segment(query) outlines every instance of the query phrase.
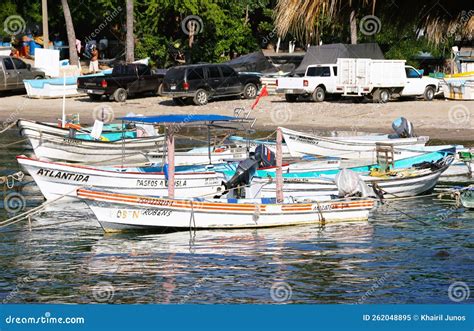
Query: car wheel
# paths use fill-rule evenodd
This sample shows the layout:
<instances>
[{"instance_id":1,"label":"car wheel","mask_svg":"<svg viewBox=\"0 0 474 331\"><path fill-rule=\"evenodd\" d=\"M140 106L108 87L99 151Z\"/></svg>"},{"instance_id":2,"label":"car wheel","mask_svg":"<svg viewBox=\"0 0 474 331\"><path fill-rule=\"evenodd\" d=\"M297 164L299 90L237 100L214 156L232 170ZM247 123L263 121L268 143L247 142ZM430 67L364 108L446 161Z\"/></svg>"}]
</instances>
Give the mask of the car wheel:
<instances>
[{"instance_id":1,"label":"car wheel","mask_svg":"<svg viewBox=\"0 0 474 331\"><path fill-rule=\"evenodd\" d=\"M381 103L385 103L389 101L390 97L390 92L386 89L381 89L379 93L379 99Z\"/></svg>"},{"instance_id":2,"label":"car wheel","mask_svg":"<svg viewBox=\"0 0 474 331\"><path fill-rule=\"evenodd\" d=\"M325 100L325 91L323 87L318 86L314 91L312 95L312 100L316 102L321 102Z\"/></svg>"},{"instance_id":3,"label":"car wheel","mask_svg":"<svg viewBox=\"0 0 474 331\"><path fill-rule=\"evenodd\" d=\"M175 105L181 106L185 105L185 98L180 97L176 97L172 99Z\"/></svg>"},{"instance_id":4,"label":"car wheel","mask_svg":"<svg viewBox=\"0 0 474 331\"><path fill-rule=\"evenodd\" d=\"M160 84L158 87L156 94L159 96L161 96L163 91L163 84Z\"/></svg>"},{"instance_id":5,"label":"car wheel","mask_svg":"<svg viewBox=\"0 0 474 331\"><path fill-rule=\"evenodd\" d=\"M102 96L103 95L90 94L88 95L91 101L100 101Z\"/></svg>"},{"instance_id":6,"label":"car wheel","mask_svg":"<svg viewBox=\"0 0 474 331\"><path fill-rule=\"evenodd\" d=\"M257 87L256 85L252 83L249 83L245 85L243 93L245 99L252 99L256 97L257 95Z\"/></svg>"},{"instance_id":7,"label":"car wheel","mask_svg":"<svg viewBox=\"0 0 474 331\"><path fill-rule=\"evenodd\" d=\"M127 92L126 90L122 88L119 88L114 92L113 97L116 102L125 102L127 98Z\"/></svg>"},{"instance_id":8,"label":"car wheel","mask_svg":"<svg viewBox=\"0 0 474 331\"><path fill-rule=\"evenodd\" d=\"M298 95L294 94L285 94L285 100L288 102L293 102L297 101Z\"/></svg>"},{"instance_id":9,"label":"car wheel","mask_svg":"<svg viewBox=\"0 0 474 331\"><path fill-rule=\"evenodd\" d=\"M193 99L194 104L197 105L201 106L207 104L208 102L208 93L206 90L202 89L198 89L195 94L194 98Z\"/></svg>"},{"instance_id":10,"label":"car wheel","mask_svg":"<svg viewBox=\"0 0 474 331\"><path fill-rule=\"evenodd\" d=\"M435 89L431 86L427 86L424 92L423 96L426 101L430 101L433 100L435 93Z\"/></svg>"}]
</instances>

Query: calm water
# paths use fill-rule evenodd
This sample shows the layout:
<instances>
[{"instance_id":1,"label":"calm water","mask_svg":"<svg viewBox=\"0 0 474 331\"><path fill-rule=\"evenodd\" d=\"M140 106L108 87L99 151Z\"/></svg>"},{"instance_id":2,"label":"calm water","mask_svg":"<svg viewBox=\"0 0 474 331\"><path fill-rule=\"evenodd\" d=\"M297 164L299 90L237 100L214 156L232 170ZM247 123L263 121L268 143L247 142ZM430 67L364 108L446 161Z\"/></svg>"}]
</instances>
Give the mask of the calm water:
<instances>
[{"instance_id":1,"label":"calm water","mask_svg":"<svg viewBox=\"0 0 474 331\"><path fill-rule=\"evenodd\" d=\"M105 235L86 206L80 203L53 206L33 218L30 232L27 220L0 230L0 301L12 303L32 302L69 303L109 302L118 303L409 303L451 303L447 289L455 282L463 282L471 286L471 297L461 303L472 303L474 295L474 211L453 208L453 204L426 198L420 198L412 201L397 202L373 211L368 222L334 225L321 228L316 225L257 230L183 232L166 234L137 234ZM22 153L21 145L14 148L2 149L0 170L5 174L17 169L14 155ZM40 194L33 184L26 184L21 192L29 208L42 202ZM0 139L2 145L18 139L11 135ZM5 220L8 216L2 208L0 219Z\"/></svg>"}]
</instances>

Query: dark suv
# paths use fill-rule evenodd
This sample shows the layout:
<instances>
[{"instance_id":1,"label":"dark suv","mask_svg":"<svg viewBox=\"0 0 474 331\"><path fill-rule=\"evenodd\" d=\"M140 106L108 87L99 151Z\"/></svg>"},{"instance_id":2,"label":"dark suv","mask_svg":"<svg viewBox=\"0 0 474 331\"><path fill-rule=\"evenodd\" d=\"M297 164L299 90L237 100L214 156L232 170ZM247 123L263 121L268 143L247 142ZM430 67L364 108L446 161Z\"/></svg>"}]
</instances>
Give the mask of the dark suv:
<instances>
[{"instance_id":1,"label":"dark suv","mask_svg":"<svg viewBox=\"0 0 474 331\"><path fill-rule=\"evenodd\" d=\"M206 105L209 99L228 96L242 96L248 99L255 98L261 83L258 75L238 73L229 66L218 64L199 64L174 67L168 70L164 78L162 94L171 96L175 104L182 105L191 100L197 105Z\"/></svg>"}]
</instances>

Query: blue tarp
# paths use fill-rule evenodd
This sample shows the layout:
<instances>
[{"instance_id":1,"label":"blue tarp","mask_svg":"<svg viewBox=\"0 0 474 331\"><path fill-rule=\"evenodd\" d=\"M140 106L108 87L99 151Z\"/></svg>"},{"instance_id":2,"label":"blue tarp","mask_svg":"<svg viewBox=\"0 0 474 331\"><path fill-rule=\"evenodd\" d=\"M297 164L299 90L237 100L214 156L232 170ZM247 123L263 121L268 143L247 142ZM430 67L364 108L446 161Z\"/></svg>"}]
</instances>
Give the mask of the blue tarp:
<instances>
[{"instance_id":1,"label":"blue tarp","mask_svg":"<svg viewBox=\"0 0 474 331\"><path fill-rule=\"evenodd\" d=\"M148 116L139 116L123 117L119 118L120 120L133 122L150 123L181 123L202 122L206 122L223 121L228 122L232 121L241 120L241 118L220 115L210 114L178 114L176 115L170 115Z\"/></svg>"}]
</instances>

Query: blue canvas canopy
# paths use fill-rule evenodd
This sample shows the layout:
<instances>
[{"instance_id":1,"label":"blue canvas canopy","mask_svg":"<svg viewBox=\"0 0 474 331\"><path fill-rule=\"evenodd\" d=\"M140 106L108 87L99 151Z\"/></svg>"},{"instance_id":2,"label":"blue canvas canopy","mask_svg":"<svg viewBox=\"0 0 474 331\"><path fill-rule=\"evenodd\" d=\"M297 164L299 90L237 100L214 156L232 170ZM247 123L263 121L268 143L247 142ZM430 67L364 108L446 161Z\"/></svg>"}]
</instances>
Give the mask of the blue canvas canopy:
<instances>
[{"instance_id":1,"label":"blue canvas canopy","mask_svg":"<svg viewBox=\"0 0 474 331\"><path fill-rule=\"evenodd\" d=\"M178 114L174 115L168 115L146 116L136 116L124 117L118 118L124 121L146 123L154 124L175 123L179 124L180 123L209 122L225 122L242 121L242 118L221 115L211 114Z\"/></svg>"}]
</instances>

